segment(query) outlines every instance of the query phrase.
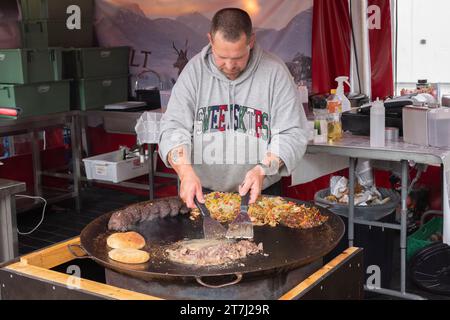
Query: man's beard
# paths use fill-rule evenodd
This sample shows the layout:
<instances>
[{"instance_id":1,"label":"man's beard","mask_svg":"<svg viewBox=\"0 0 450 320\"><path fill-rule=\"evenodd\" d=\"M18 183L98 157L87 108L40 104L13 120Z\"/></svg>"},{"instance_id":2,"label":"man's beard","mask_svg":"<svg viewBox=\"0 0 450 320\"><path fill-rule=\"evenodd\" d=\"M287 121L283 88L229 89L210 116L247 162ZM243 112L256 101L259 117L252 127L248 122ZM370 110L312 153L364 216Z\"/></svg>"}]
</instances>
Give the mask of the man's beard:
<instances>
[{"instance_id":1,"label":"man's beard","mask_svg":"<svg viewBox=\"0 0 450 320\"><path fill-rule=\"evenodd\" d=\"M222 70L220 71L228 78L233 80L237 78L242 74L242 70L236 70L235 72L229 73L225 72Z\"/></svg>"}]
</instances>

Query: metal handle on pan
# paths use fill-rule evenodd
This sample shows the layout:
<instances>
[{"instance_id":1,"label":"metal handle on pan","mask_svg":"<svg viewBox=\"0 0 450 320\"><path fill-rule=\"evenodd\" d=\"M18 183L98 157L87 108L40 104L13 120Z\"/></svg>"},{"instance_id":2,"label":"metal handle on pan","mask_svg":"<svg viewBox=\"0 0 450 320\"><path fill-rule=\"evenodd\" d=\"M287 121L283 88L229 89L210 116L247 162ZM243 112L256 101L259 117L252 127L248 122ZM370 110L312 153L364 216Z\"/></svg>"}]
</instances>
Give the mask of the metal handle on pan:
<instances>
[{"instance_id":1,"label":"metal handle on pan","mask_svg":"<svg viewBox=\"0 0 450 320\"><path fill-rule=\"evenodd\" d=\"M214 289L221 288L233 285L239 283L242 279L243 276L242 273L235 273L236 279L228 283L226 283L218 285L212 285L208 284L203 281L201 276L199 276L195 277L197 282L203 286Z\"/></svg>"},{"instance_id":2,"label":"metal handle on pan","mask_svg":"<svg viewBox=\"0 0 450 320\"><path fill-rule=\"evenodd\" d=\"M81 245L77 244L68 244L67 247L70 253L75 257L81 259L90 258L90 256L84 249ZM77 248L84 252L86 254L84 255L80 255L75 252L72 248L72 247Z\"/></svg>"}]
</instances>

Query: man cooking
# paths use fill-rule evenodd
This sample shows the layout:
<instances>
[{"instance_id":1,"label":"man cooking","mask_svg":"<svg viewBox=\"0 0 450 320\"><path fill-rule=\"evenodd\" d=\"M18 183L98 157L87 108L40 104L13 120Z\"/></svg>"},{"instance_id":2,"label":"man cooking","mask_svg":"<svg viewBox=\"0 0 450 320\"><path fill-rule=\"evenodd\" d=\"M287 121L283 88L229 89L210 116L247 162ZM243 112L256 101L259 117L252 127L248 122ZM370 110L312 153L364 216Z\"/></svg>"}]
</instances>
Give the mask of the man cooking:
<instances>
[{"instance_id":1,"label":"man cooking","mask_svg":"<svg viewBox=\"0 0 450 320\"><path fill-rule=\"evenodd\" d=\"M167 110L161 119L159 143L159 153L166 166L172 166L180 178L180 196L189 208L195 208L194 197L204 204L202 188L226 192L239 192L241 196L250 191L250 204L255 202L258 196L269 191L269 187L279 184L282 176L288 176L295 169L304 153L307 145L306 118L298 97L296 87L284 63L277 57L261 49L256 42L250 17L245 11L235 8L225 8L215 14L208 34L209 44L186 65L173 88Z\"/></svg>"}]
</instances>

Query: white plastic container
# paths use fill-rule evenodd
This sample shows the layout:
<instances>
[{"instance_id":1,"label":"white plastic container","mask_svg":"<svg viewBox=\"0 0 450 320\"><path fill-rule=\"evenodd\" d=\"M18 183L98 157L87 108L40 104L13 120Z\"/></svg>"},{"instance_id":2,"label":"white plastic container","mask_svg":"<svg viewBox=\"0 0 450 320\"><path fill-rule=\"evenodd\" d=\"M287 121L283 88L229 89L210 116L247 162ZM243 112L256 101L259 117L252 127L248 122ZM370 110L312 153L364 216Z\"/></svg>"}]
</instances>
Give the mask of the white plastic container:
<instances>
[{"instance_id":1,"label":"white plastic container","mask_svg":"<svg viewBox=\"0 0 450 320\"><path fill-rule=\"evenodd\" d=\"M149 173L148 158L141 164L138 156L128 159L122 161L123 153L122 149L113 152L107 153L84 159L83 160L85 166L87 179L92 180L92 179L97 180L108 181L116 183L131 179Z\"/></svg>"},{"instance_id":2,"label":"white plastic container","mask_svg":"<svg viewBox=\"0 0 450 320\"><path fill-rule=\"evenodd\" d=\"M148 111L143 113L137 121L134 129L137 135L137 141L141 144L147 143L152 144L156 144L159 142L160 124L161 118L163 114L162 112Z\"/></svg>"},{"instance_id":3,"label":"white plastic container","mask_svg":"<svg viewBox=\"0 0 450 320\"><path fill-rule=\"evenodd\" d=\"M403 134L403 138L404 142L414 144L425 146L429 146L428 127L428 117L429 109L424 107L407 106L402 109Z\"/></svg>"},{"instance_id":4,"label":"white plastic container","mask_svg":"<svg viewBox=\"0 0 450 320\"><path fill-rule=\"evenodd\" d=\"M383 101L378 100L373 103L370 112L370 147L385 147L385 109Z\"/></svg>"},{"instance_id":5,"label":"white plastic container","mask_svg":"<svg viewBox=\"0 0 450 320\"><path fill-rule=\"evenodd\" d=\"M443 108L431 109L428 113L428 137L429 145L434 147L445 148L450 148L450 108L441 107Z\"/></svg>"}]
</instances>

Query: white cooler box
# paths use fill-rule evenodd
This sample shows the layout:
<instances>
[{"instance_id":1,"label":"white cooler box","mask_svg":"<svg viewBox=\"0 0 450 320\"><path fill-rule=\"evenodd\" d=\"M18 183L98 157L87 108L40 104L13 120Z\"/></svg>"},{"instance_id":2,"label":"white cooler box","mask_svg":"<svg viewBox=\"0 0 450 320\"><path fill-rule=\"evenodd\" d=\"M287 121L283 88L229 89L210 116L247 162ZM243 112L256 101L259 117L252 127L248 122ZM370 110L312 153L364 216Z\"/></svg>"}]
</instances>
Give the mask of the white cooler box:
<instances>
[{"instance_id":1,"label":"white cooler box","mask_svg":"<svg viewBox=\"0 0 450 320\"><path fill-rule=\"evenodd\" d=\"M123 154L123 150L118 150L113 152L107 153L84 159L83 160L85 166L87 179L92 180L92 179L97 180L110 181L116 183L131 179L143 175L148 174L149 170L148 163L148 159L141 165L139 157L134 157L126 160L122 160Z\"/></svg>"}]
</instances>

